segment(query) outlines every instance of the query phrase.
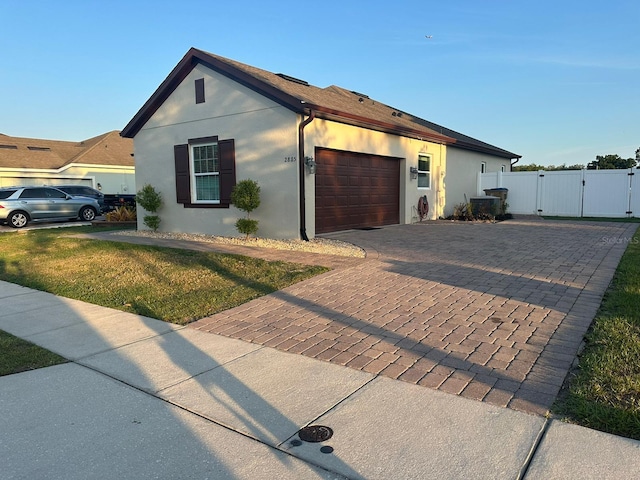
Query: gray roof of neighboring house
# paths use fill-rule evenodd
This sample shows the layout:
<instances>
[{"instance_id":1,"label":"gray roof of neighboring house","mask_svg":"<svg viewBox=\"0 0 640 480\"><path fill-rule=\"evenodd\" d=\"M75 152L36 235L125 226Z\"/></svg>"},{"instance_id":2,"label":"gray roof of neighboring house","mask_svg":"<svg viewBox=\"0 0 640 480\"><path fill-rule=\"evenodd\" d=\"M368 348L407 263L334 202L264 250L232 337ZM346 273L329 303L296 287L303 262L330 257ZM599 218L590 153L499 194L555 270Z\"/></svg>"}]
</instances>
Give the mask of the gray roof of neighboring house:
<instances>
[{"instance_id":1,"label":"gray roof of neighboring house","mask_svg":"<svg viewBox=\"0 0 640 480\"><path fill-rule=\"evenodd\" d=\"M131 139L121 137L119 131L113 131L79 142L75 142L15 137L0 134L0 168L27 169L58 169L70 164L82 164L116 166L134 166L133 149L133 143Z\"/></svg>"},{"instance_id":2,"label":"gray roof of neighboring house","mask_svg":"<svg viewBox=\"0 0 640 480\"><path fill-rule=\"evenodd\" d=\"M445 144L511 159L520 157L519 155L472 138L379 102L363 94L333 85L325 88L316 87L303 80L281 74L273 73L197 49L191 48L169 75L123 130L121 136L133 138L180 83L197 64L202 64L298 113L309 114L312 110L317 117L388 133Z\"/></svg>"}]
</instances>

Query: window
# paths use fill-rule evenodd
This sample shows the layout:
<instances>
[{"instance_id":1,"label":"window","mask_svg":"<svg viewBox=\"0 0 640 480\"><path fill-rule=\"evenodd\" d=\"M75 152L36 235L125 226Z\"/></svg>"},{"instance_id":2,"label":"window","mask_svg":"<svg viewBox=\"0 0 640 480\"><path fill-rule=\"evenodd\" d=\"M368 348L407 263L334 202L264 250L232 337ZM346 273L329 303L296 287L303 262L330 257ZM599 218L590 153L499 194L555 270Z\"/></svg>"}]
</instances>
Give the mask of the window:
<instances>
[{"instance_id":1,"label":"window","mask_svg":"<svg viewBox=\"0 0 640 480\"><path fill-rule=\"evenodd\" d=\"M217 136L189 139L189 144L174 145L176 192L176 201L186 208L229 208L231 191L236 182L235 177L235 151L233 139L218 140Z\"/></svg>"},{"instance_id":2,"label":"window","mask_svg":"<svg viewBox=\"0 0 640 480\"><path fill-rule=\"evenodd\" d=\"M193 190L194 194L193 202L204 202L202 201L216 202L220 202L220 181L219 177L220 171L220 165L218 151L218 143L204 145L196 145L192 146L193 172Z\"/></svg>"},{"instance_id":3,"label":"window","mask_svg":"<svg viewBox=\"0 0 640 480\"><path fill-rule=\"evenodd\" d=\"M204 80L203 78L201 79L196 79L195 82L195 100L196 104L205 103L205 91Z\"/></svg>"},{"instance_id":4,"label":"window","mask_svg":"<svg viewBox=\"0 0 640 480\"><path fill-rule=\"evenodd\" d=\"M487 171L487 166L486 162L481 162L481 166L480 173L486 173Z\"/></svg>"},{"instance_id":5,"label":"window","mask_svg":"<svg viewBox=\"0 0 640 480\"><path fill-rule=\"evenodd\" d=\"M431 161L431 157L423 154L419 154L418 161L418 188L430 188L430 179Z\"/></svg>"},{"instance_id":6,"label":"window","mask_svg":"<svg viewBox=\"0 0 640 480\"><path fill-rule=\"evenodd\" d=\"M0 199L5 199L9 198L12 194L16 192L18 190L1 190L0 193Z\"/></svg>"},{"instance_id":7,"label":"window","mask_svg":"<svg viewBox=\"0 0 640 480\"><path fill-rule=\"evenodd\" d=\"M503 174L506 170L506 166L505 165L501 165L501 172L503 172Z\"/></svg>"}]
</instances>

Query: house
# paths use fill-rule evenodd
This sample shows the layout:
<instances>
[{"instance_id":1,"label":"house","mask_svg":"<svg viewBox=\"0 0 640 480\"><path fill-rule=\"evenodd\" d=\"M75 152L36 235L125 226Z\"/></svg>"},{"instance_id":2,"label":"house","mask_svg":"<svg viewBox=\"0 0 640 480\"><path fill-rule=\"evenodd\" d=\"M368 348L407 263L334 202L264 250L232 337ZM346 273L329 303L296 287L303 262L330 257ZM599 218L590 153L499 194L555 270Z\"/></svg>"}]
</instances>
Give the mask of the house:
<instances>
[{"instance_id":1,"label":"house","mask_svg":"<svg viewBox=\"0 0 640 480\"><path fill-rule=\"evenodd\" d=\"M280 73L273 73L193 48L187 53L120 134L134 140L138 190L143 184L150 184L163 194L165 201L161 212L161 231L237 236L234 224L244 214L230 203L230 192L237 180L255 179L261 187L261 205L251 216L259 220L259 237L312 239L317 234L348 229L412 223L421 218L434 219L452 212L454 205L477 192L477 173L510 169L511 160L519 156L388 106L361 93L336 86L318 88L303 80ZM419 208L420 198L428 200L429 212Z\"/></svg>"},{"instance_id":2,"label":"house","mask_svg":"<svg viewBox=\"0 0 640 480\"><path fill-rule=\"evenodd\" d=\"M13 137L0 134L0 186L81 184L99 189L108 194L135 193L135 169L133 155L133 143L131 139L121 137L117 130L84 141L76 142Z\"/></svg>"}]
</instances>

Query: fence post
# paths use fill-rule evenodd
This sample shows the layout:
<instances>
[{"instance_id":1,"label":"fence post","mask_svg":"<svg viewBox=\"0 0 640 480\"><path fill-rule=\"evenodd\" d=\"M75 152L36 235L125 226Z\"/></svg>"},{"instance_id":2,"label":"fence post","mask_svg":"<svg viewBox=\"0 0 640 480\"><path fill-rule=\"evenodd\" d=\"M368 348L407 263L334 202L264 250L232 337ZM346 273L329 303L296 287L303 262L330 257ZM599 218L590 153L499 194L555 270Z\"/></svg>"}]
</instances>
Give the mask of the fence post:
<instances>
[{"instance_id":1,"label":"fence post","mask_svg":"<svg viewBox=\"0 0 640 480\"><path fill-rule=\"evenodd\" d=\"M536 193L536 209L539 216L543 215L543 206L542 202L544 191L543 193L544 170L538 170L536 177L537 184Z\"/></svg>"},{"instance_id":2,"label":"fence post","mask_svg":"<svg viewBox=\"0 0 640 480\"><path fill-rule=\"evenodd\" d=\"M585 175L586 169L581 169L581 197L580 214L580 218L584 217L584 204L585 184Z\"/></svg>"}]
</instances>

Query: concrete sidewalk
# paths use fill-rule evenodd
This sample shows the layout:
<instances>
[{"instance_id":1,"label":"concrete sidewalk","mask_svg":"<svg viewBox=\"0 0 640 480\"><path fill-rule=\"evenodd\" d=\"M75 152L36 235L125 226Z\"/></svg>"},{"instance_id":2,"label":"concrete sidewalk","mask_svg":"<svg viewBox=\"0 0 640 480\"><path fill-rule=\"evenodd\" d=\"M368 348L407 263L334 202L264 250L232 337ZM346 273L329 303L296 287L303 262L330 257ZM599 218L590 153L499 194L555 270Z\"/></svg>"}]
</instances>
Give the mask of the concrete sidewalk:
<instances>
[{"instance_id":1,"label":"concrete sidewalk","mask_svg":"<svg viewBox=\"0 0 640 480\"><path fill-rule=\"evenodd\" d=\"M311 358L44 293L0 281L0 328L70 359L70 363L0 378L0 477L4 479L174 478L335 478L400 479L439 478L541 479L560 478L635 478L640 470L640 442L630 440L480 402ZM332 428L333 436L321 443L300 442L297 432L309 424Z\"/></svg>"}]
</instances>

